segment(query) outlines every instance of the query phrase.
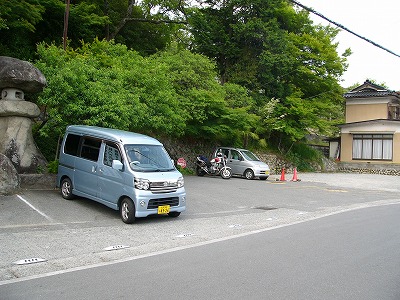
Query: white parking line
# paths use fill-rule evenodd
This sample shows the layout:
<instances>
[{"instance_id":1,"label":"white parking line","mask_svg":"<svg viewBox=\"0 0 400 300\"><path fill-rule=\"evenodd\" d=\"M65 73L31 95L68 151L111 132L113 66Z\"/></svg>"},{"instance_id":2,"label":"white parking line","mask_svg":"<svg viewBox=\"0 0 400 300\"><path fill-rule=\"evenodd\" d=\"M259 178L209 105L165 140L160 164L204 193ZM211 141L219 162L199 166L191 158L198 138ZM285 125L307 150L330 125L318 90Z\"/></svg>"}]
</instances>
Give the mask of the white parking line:
<instances>
[{"instance_id":1,"label":"white parking line","mask_svg":"<svg viewBox=\"0 0 400 300\"><path fill-rule=\"evenodd\" d=\"M44 217L49 221L53 223L54 221L51 217L47 216L47 215L36 208L25 199L21 196L20 195L16 195L17 197L30 207L35 211Z\"/></svg>"}]
</instances>

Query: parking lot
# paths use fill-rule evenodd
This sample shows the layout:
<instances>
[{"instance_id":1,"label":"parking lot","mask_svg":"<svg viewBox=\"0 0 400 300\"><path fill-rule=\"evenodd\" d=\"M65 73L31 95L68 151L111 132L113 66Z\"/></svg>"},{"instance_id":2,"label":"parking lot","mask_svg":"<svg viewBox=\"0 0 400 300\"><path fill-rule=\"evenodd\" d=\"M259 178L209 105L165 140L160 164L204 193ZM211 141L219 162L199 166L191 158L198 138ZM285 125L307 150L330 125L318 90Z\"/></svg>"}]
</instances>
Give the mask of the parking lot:
<instances>
[{"instance_id":1,"label":"parking lot","mask_svg":"<svg viewBox=\"0 0 400 300\"><path fill-rule=\"evenodd\" d=\"M187 211L177 218L158 216L140 219L131 225L124 224L120 219L118 212L94 202L81 198L70 201L64 200L57 190L25 190L17 195L0 196L0 241L2 245L0 249L0 283L20 278L110 262L143 255L210 242L297 223L348 210L377 205L383 205L400 202L400 177L377 175L299 173L298 178L302 181L290 182L291 175L286 176L289 181L278 182L279 176L272 176L266 181L232 178L226 181L218 177L207 177L185 176L185 185L187 192Z\"/></svg>"}]
</instances>

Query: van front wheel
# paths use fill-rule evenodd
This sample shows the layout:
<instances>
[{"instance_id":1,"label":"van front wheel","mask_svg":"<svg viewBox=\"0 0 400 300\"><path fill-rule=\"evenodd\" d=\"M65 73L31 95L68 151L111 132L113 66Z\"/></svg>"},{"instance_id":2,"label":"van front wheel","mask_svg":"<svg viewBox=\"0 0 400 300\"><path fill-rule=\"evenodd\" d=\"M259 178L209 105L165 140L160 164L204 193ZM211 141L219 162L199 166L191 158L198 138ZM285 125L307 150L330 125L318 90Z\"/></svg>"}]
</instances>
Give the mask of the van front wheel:
<instances>
[{"instance_id":1,"label":"van front wheel","mask_svg":"<svg viewBox=\"0 0 400 300\"><path fill-rule=\"evenodd\" d=\"M70 179L68 178L64 178L61 183L61 193L63 198L69 200L73 199L74 197L74 195L72 193L72 183Z\"/></svg>"},{"instance_id":2,"label":"van front wheel","mask_svg":"<svg viewBox=\"0 0 400 300\"><path fill-rule=\"evenodd\" d=\"M128 198L124 198L121 202L120 207L120 214L121 218L124 223L129 224L133 223L135 220L135 206L132 200Z\"/></svg>"}]
</instances>

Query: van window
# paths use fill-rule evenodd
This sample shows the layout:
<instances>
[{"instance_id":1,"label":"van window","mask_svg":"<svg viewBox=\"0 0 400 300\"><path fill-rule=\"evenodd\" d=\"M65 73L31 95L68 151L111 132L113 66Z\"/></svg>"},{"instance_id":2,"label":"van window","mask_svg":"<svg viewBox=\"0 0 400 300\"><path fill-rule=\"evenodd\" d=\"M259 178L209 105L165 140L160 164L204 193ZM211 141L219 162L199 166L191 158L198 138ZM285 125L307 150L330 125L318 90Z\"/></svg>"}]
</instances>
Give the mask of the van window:
<instances>
[{"instance_id":1,"label":"van window","mask_svg":"<svg viewBox=\"0 0 400 300\"><path fill-rule=\"evenodd\" d=\"M235 160L239 160L240 156L239 152L236 150L231 150L231 158Z\"/></svg>"},{"instance_id":2,"label":"van window","mask_svg":"<svg viewBox=\"0 0 400 300\"><path fill-rule=\"evenodd\" d=\"M82 144L81 155L82 158L85 158L90 160L97 161L98 159L101 143L101 142L102 141L91 138L85 137Z\"/></svg>"},{"instance_id":3,"label":"van window","mask_svg":"<svg viewBox=\"0 0 400 300\"><path fill-rule=\"evenodd\" d=\"M157 145L125 145L125 149L131 169L135 171L144 172L167 171L174 170L174 167L166 151L163 146Z\"/></svg>"},{"instance_id":4,"label":"van window","mask_svg":"<svg viewBox=\"0 0 400 300\"><path fill-rule=\"evenodd\" d=\"M114 160L118 160L121 162L122 162L121 157L121 155L118 149L117 145L109 142L107 142L105 146L104 157L104 165L110 166L111 168L112 164L113 159Z\"/></svg>"},{"instance_id":5,"label":"van window","mask_svg":"<svg viewBox=\"0 0 400 300\"><path fill-rule=\"evenodd\" d=\"M73 134L68 134L67 138L66 139L64 150L64 153L71 155L77 156L78 155L78 151L80 138L81 136Z\"/></svg>"},{"instance_id":6,"label":"van window","mask_svg":"<svg viewBox=\"0 0 400 300\"><path fill-rule=\"evenodd\" d=\"M221 152L222 152L225 157L228 158L229 156L229 149L227 149L219 148L216 152L216 153Z\"/></svg>"},{"instance_id":7,"label":"van window","mask_svg":"<svg viewBox=\"0 0 400 300\"><path fill-rule=\"evenodd\" d=\"M245 150L241 152L243 153L243 155L247 160L252 161L260 161L258 157L253 153L251 151Z\"/></svg>"}]
</instances>

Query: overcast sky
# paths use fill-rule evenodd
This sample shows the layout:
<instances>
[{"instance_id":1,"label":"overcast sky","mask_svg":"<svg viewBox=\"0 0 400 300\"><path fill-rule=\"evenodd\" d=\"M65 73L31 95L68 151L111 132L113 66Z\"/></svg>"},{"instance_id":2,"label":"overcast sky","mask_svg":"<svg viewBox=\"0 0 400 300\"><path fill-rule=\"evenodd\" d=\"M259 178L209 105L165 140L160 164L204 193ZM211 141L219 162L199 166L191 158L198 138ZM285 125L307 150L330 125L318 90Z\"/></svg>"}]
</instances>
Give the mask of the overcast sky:
<instances>
[{"instance_id":1,"label":"overcast sky","mask_svg":"<svg viewBox=\"0 0 400 300\"><path fill-rule=\"evenodd\" d=\"M400 26L400 0L295 0L300 3L311 8L337 23L399 55L400 55L400 38L399 34ZM336 41L339 42L338 53L342 54L346 48L351 48L353 53L348 59L348 71L344 73L341 84L344 88L357 83L361 84L367 79L375 80L379 84L384 83L389 89L393 90L400 91L400 58L365 41L343 30L342 30L337 37ZM326 26L328 22L310 12L310 17L316 24L321 23Z\"/></svg>"}]
</instances>

